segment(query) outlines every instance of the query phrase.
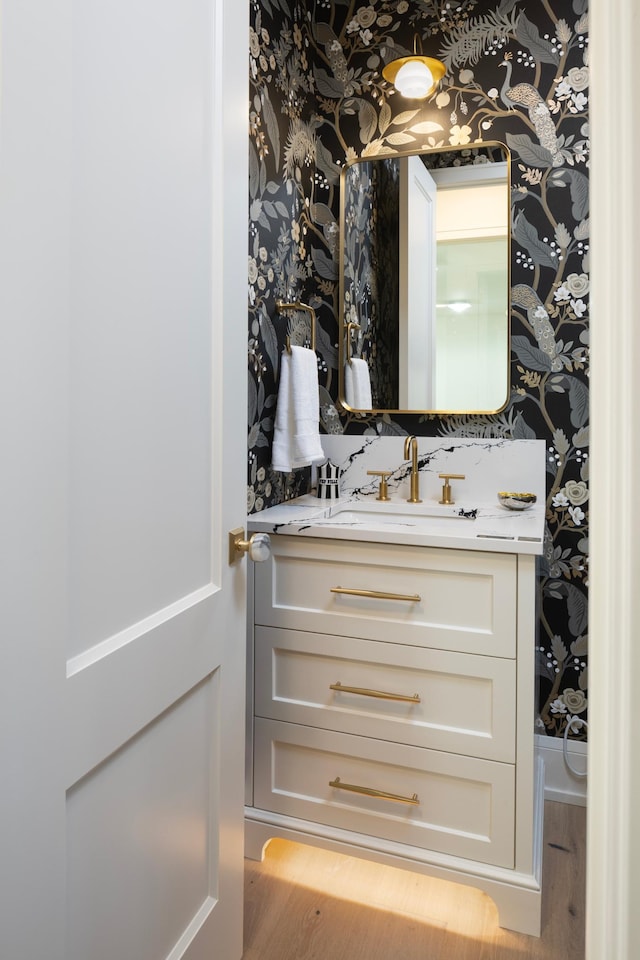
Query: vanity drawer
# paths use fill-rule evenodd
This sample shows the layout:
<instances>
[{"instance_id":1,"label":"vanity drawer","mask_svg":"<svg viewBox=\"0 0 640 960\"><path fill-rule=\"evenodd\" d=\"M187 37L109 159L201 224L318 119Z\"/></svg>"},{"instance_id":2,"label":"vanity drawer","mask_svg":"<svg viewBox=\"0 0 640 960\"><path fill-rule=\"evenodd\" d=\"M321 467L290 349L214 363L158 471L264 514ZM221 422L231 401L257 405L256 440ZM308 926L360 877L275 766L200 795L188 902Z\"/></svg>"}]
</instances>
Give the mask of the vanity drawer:
<instances>
[{"instance_id":1,"label":"vanity drawer","mask_svg":"<svg viewBox=\"0 0 640 960\"><path fill-rule=\"evenodd\" d=\"M288 723L258 719L255 725L255 806L262 809L400 843L504 867L514 866L515 768L511 765L321 730ZM345 785L390 794L391 798L367 795L345 789Z\"/></svg>"},{"instance_id":2,"label":"vanity drawer","mask_svg":"<svg viewBox=\"0 0 640 960\"><path fill-rule=\"evenodd\" d=\"M255 566L255 622L261 625L306 630L311 626L322 633L502 657L515 658L517 561L516 555L373 543L358 543L315 539L310 543L301 537L273 536L271 560ZM392 594L392 598L363 595L368 592ZM359 591L355 594L335 592L336 588Z\"/></svg>"},{"instance_id":3,"label":"vanity drawer","mask_svg":"<svg viewBox=\"0 0 640 960\"><path fill-rule=\"evenodd\" d=\"M255 712L258 716L331 729L331 730L506 762L515 761L515 707L516 673L514 660L482 656L258 626L255 633ZM359 692L330 689L338 683Z\"/></svg>"}]
</instances>

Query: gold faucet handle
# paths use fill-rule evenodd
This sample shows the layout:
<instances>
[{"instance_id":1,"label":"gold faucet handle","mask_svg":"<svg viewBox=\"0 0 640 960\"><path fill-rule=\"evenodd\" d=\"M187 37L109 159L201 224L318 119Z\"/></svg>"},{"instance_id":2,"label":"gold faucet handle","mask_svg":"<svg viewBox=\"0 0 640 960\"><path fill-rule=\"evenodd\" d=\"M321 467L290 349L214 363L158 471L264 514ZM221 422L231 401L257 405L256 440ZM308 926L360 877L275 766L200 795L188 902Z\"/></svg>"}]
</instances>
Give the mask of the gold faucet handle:
<instances>
[{"instance_id":1,"label":"gold faucet handle","mask_svg":"<svg viewBox=\"0 0 640 960\"><path fill-rule=\"evenodd\" d=\"M388 495L387 477L391 475L392 471L367 470L367 475L378 476L380 477L379 493L376 499L379 501L388 501L391 499Z\"/></svg>"},{"instance_id":2,"label":"gold faucet handle","mask_svg":"<svg viewBox=\"0 0 640 960\"><path fill-rule=\"evenodd\" d=\"M442 490L442 498L439 502L440 504L451 505L455 502L451 496L452 491L451 489L450 480L455 479L465 479L466 475L441 473L437 476L445 481Z\"/></svg>"}]
</instances>

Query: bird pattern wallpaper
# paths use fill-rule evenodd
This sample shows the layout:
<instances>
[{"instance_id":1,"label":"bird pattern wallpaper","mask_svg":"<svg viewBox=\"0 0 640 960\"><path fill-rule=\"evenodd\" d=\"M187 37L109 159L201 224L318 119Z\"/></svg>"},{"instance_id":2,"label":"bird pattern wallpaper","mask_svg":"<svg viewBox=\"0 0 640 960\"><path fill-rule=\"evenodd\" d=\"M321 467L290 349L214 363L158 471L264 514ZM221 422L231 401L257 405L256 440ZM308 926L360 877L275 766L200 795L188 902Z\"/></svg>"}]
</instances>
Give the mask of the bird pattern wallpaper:
<instances>
[{"instance_id":1,"label":"bird pattern wallpaper","mask_svg":"<svg viewBox=\"0 0 640 960\"><path fill-rule=\"evenodd\" d=\"M586 720L588 701L587 611L589 490L588 360L589 297L589 65L587 0L305 0L251 0L250 73L248 323L249 407L248 438L248 512L253 512L308 491L310 472L276 473L270 467L280 357L287 332L295 344L309 339L305 315L277 313L276 299L300 299L316 308L321 429L326 433L521 438L545 440L547 481L546 532L539 582L539 624L537 644L538 732L561 738L571 717ZM346 161L395 149L469 147L487 140L505 143L511 154L511 397L504 411L490 416L366 415L344 411L338 402L339 238L340 172ZM405 100L381 77L384 64L415 49L443 60L448 71L435 92L424 101ZM571 739L585 738L583 728Z\"/></svg>"}]
</instances>

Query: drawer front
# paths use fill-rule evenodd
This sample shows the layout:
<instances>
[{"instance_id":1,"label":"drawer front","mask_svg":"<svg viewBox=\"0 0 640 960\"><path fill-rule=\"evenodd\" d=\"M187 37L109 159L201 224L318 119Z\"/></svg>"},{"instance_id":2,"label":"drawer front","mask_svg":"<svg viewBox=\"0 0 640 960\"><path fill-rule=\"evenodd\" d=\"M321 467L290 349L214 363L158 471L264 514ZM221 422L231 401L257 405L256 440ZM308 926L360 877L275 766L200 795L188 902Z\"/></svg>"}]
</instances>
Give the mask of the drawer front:
<instances>
[{"instance_id":1,"label":"drawer front","mask_svg":"<svg viewBox=\"0 0 640 960\"><path fill-rule=\"evenodd\" d=\"M257 627L255 634L255 713L261 717L311 725L332 730L506 762L515 761L515 704L516 678L515 661L510 660L273 628Z\"/></svg>"},{"instance_id":2,"label":"drawer front","mask_svg":"<svg viewBox=\"0 0 640 960\"><path fill-rule=\"evenodd\" d=\"M259 808L363 834L512 869L514 863L514 767L510 765L379 741L268 720L256 720L255 805ZM388 796L370 796L347 788L376 791Z\"/></svg>"},{"instance_id":3,"label":"drawer front","mask_svg":"<svg viewBox=\"0 0 640 960\"><path fill-rule=\"evenodd\" d=\"M515 555L367 543L347 543L314 539L312 544L299 537L272 537L272 558L255 567L255 621L261 625L317 632L502 657L516 657L516 559ZM382 597L361 595L367 592L383 593ZM356 590L357 594L334 592L338 590Z\"/></svg>"}]
</instances>

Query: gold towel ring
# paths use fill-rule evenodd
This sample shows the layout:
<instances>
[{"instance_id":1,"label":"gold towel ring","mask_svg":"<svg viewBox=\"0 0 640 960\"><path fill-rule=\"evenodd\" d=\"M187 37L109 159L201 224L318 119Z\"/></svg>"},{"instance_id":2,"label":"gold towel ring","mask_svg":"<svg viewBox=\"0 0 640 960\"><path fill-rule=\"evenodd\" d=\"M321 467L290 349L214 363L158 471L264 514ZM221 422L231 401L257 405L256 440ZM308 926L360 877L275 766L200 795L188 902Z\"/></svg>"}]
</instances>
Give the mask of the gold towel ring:
<instances>
[{"instance_id":1,"label":"gold towel ring","mask_svg":"<svg viewBox=\"0 0 640 960\"><path fill-rule=\"evenodd\" d=\"M308 312L310 316L311 336L311 349L314 353L316 349L316 317L315 310L310 306L299 301L287 302L277 299L276 306L278 312L283 313L287 311L303 311ZM287 333L286 342L287 353L291 353L291 345L289 336Z\"/></svg>"},{"instance_id":2,"label":"gold towel ring","mask_svg":"<svg viewBox=\"0 0 640 960\"><path fill-rule=\"evenodd\" d=\"M352 362L351 351L351 337L354 330L361 330L361 325L355 322L351 321L346 324L346 333L347 337L346 346L346 356L350 366Z\"/></svg>"}]
</instances>

